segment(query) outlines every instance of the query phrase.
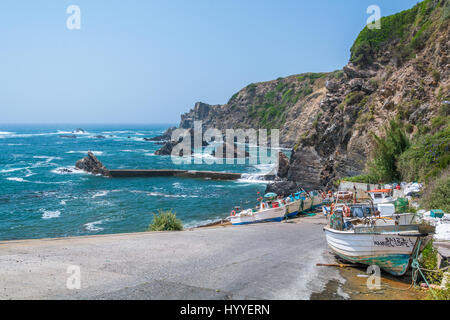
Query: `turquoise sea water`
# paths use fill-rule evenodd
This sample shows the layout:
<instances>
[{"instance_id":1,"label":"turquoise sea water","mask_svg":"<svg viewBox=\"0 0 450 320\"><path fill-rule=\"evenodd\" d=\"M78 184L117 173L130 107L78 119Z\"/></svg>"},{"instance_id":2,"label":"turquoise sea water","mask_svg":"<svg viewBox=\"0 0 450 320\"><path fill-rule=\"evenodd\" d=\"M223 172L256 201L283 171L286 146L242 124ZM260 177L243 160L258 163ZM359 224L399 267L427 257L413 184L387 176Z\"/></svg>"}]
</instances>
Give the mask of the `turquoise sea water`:
<instances>
[{"instance_id":1,"label":"turquoise sea water","mask_svg":"<svg viewBox=\"0 0 450 320\"><path fill-rule=\"evenodd\" d=\"M145 231L152 220L151 213L159 209L173 209L186 227L193 226L228 216L234 205L253 206L258 192L265 191L265 183L252 179L271 170L272 165L173 165L171 158L152 155L160 146L152 142L146 142L142 138L160 135L168 126L122 125L0 125L0 240L59 237ZM108 179L73 170L76 161L85 156L88 150L93 151L107 168L114 169L157 169L168 168L238 172L248 173L243 180L236 181L220 181L174 178L136 178ZM76 128L84 128L85 134L78 134L76 139L61 138L60 135L71 135ZM102 135L107 139L96 139L95 135ZM65 169L70 169L73 173L67 173Z\"/></svg>"}]
</instances>

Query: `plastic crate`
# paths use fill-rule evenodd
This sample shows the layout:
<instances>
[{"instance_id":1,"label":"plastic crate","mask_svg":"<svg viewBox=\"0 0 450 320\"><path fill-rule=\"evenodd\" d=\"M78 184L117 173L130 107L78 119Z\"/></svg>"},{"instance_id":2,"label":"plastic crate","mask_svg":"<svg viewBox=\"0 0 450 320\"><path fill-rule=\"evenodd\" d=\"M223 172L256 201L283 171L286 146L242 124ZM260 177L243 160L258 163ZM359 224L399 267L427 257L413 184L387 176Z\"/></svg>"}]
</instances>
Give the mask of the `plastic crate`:
<instances>
[{"instance_id":1,"label":"plastic crate","mask_svg":"<svg viewBox=\"0 0 450 320\"><path fill-rule=\"evenodd\" d=\"M434 209L436 210L431 210L430 212L430 216L433 218L443 218L444 214L444 212L443 211L439 209Z\"/></svg>"}]
</instances>

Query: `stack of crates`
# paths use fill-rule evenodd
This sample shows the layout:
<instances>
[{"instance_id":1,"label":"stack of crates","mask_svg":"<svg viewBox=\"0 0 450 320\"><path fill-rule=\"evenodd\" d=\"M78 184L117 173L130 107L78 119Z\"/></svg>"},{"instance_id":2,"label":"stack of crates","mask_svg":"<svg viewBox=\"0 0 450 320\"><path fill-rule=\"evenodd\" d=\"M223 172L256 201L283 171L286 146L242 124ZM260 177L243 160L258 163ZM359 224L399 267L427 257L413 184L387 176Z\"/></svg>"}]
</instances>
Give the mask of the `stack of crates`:
<instances>
[{"instance_id":1,"label":"stack of crates","mask_svg":"<svg viewBox=\"0 0 450 320\"><path fill-rule=\"evenodd\" d=\"M399 198L395 201L394 206L395 204L395 209L396 213L406 213L406 212L408 208L408 199L403 198Z\"/></svg>"}]
</instances>

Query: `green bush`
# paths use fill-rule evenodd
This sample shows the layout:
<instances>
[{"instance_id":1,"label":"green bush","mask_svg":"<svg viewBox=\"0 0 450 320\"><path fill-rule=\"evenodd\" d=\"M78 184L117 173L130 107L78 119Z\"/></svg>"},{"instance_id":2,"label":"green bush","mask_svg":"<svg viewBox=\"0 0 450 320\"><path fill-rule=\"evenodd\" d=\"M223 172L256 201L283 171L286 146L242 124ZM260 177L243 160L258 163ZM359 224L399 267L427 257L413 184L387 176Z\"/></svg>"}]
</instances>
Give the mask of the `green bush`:
<instances>
[{"instance_id":1,"label":"green bush","mask_svg":"<svg viewBox=\"0 0 450 320\"><path fill-rule=\"evenodd\" d=\"M438 270L439 266L437 264L438 259L437 258L437 250L433 246L433 241L430 241L427 245L422 252L420 260L420 264L421 268L429 270ZM435 284L440 285L443 277L443 271L437 272L427 271L423 271L425 276L427 280L430 284Z\"/></svg>"},{"instance_id":2,"label":"green bush","mask_svg":"<svg viewBox=\"0 0 450 320\"><path fill-rule=\"evenodd\" d=\"M446 288L442 289L433 289L433 291L428 290L426 297L426 300L450 300L450 282L448 282Z\"/></svg>"},{"instance_id":3,"label":"green bush","mask_svg":"<svg viewBox=\"0 0 450 320\"><path fill-rule=\"evenodd\" d=\"M170 210L168 211L158 210L157 214L153 213L153 221L151 225L149 227L149 231L179 231L183 230L183 226L181 221L175 217L177 215Z\"/></svg>"},{"instance_id":4,"label":"green bush","mask_svg":"<svg viewBox=\"0 0 450 320\"><path fill-rule=\"evenodd\" d=\"M423 195L421 201L421 207L428 210L435 209L440 209L446 212L450 212L450 170L447 169L439 178L427 184L424 190Z\"/></svg>"},{"instance_id":5,"label":"green bush","mask_svg":"<svg viewBox=\"0 0 450 320\"><path fill-rule=\"evenodd\" d=\"M400 125L397 121L392 120L386 128L385 126L385 133L383 137L379 137L373 133L372 136L374 144L373 157L372 161L369 162L369 174L374 180L390 182L400 180L401 175L397 167L397 160L402 153L409 148L410 144L409 140Z\"/></svg>"},{"instance_id":6,"label":"green bush","mask_svg":"<svg viewBox=\"0 0 450 320\"><path fill-rule=\"evenodd\" d=\"M356 92L352 92L347 95L344 100L345 104L348 105L356 105L363 101L365 97L365 94L362 92L358 91ZM366 101L367 103L367 100Z\"/></svg>"},{"instance_id":7,"label":"green bush","mask_svg":"<svg viewBox=\"0 0 450 320\"><path fill-rule=\"evenodd\" d=\"M401 155L398 160L398 167L403 179L407 181L421 181L426 182L432 178L436 177L443 170L447 168L450 163L450 128L447 127L432 135L420 133L415 137L410 148Z\"/></svg>"},{"instance_id":8,"label":"green bush","mask_svg":"<svg viewBox=\"0 0 450 320\"><path fill-rule=\"evenodd\" d=\"M351 177L346 177L341 179L341 181L351 182L358 183L363 183L374 184L379 182L375 179L375 178L368 174L364 174L362 175Z\"/></svg>"}]
</instances>

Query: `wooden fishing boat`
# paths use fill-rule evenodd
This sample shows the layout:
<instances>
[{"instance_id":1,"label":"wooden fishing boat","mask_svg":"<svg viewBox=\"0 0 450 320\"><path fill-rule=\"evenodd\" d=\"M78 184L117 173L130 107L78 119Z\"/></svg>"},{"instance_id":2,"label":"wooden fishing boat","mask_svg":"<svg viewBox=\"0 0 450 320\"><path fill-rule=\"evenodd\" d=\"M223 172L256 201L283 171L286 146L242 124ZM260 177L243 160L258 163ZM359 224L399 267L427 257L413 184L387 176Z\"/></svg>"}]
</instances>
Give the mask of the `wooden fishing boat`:
<instances>
[{"instance_id":1,"label":"wooden fishing boat","mask_svg":"<svg viewBox=\"0 0 450 320\"><path fill-rule=\"evenodd\" d=\"M390 226L377 230L361 228L357 228L354 230L338 230L328 227L324 228L328 245L333 252L341 258L352 263L357 263L367 265L377 265L383 270L395 276L401 276L405 274L410 266L414 254L420 253L431 237L427 233L423 233L418 230L417 225L396 227Z\"/></svg>"},{"instance_id":2,"label":"wooden fishing boat","mask_svg":"<svg viewBox=\"0 0 450 320\"><path fill-rule=\"evenodd\" d=\"M263 222L279 222L286 218L295 216L301 213L309 211L322 205L323 200L319 193L314 191L309 193L303 191L291 195L284 199L278 199L276 194L271 193L264 196L264 198L259 198L260 203L258 207L253 209L242 210L237 206L231 213L230 220L233 225L239 225Z\"/></svg>"},{"instance_id":3,"label":"wooden fishing boat","mask_svg":"<svg viewBox=\"0 0 450 320\"><path fill-rule=\"evenodd\" d=\"M286 213L286 217L293 217L299 214L308 212L322 206L323 202L323 198L319 194L318 192L314 191L307 193L303 191L290 196L285 199L287 208Z\"/></svg>"},{"instance_id":4,"label":"wooden fishing boat","mask_svg":"<svg viewBox=\"0 0 450 320\"><path fill-rule=\"evenodd\" d=\"M287 206L283 205L280 201L274 201L272 202L261 202L259 209L249 209L241 211L237 208L231 212L230 220L233 225L241 225L262 222L277 222L282 221L285 217Z\"/></svg>"},{"instance_id":5,"label":"wooden fishing boat","mask_svg":"<svg viewBox=\"0 0 450 320\"><path fill-rule=\"evenodd\" d=\"M409 225L414 223L414 218L417 216L413 213L396 213L394 204L379 204L375 205L371 203L358 203L354 204L340 203L334 203L334 210L342 213L344 217L344 220L349 220L357 218L366 218L375 217L378 210L378 215L385 224ZM329 216L331 211L331 206L327 206L323 205L322 208L323 213L325 216ZM346 215L345 211L346 207L348 210Z\"/></svg>"}]
</instances>

